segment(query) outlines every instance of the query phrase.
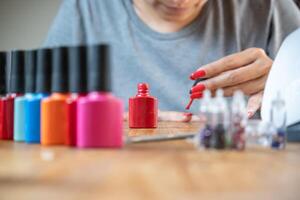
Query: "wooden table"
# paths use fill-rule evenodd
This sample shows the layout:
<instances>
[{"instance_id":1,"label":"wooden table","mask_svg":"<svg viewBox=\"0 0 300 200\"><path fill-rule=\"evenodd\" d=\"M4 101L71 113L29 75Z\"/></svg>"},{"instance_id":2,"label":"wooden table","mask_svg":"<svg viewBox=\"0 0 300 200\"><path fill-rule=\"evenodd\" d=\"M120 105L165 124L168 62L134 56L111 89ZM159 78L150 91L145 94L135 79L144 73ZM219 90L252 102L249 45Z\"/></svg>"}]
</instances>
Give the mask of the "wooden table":
<instances>
[{"instance_id":1,"label":"wooden table","mask_svg":"<svg viewBox=\"0 0 300 200\"><path fill-rule=\"evenodd\" d=\"M83 150L65 147L42 147L38 145L31 145L6 141L0 141L0 199L80 199L118 199L122 200L147 199L151 200L156 199L251 199L300 199L300 144L289 144L286 150L280 151L257 149L248 149L244 152L230 151L198 151L185 140L168 142L140 144L131 144L120 150L95 149ZM154 130L126 130L130 135L151 134L162 134L180 132L193 132L198 130L199 125L195 123L166 123L159 123L159 128Z\"/></svg>"}]
</instances>

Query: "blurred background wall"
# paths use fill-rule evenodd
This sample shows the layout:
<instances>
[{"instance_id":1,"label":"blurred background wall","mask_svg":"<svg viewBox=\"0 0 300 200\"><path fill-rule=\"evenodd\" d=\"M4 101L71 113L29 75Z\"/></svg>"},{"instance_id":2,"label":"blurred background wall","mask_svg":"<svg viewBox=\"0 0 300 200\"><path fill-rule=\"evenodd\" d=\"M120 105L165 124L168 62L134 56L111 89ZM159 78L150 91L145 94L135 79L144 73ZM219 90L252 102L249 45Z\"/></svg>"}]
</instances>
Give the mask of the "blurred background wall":
<instances>
[{"instance_id":1,"label":"blurred background wall","mask_svg":"<svg viewBox=\"0 0 300 200\"><path fill-rule=\"evenodd\" d=\"M45 39L48 29L52 22L58 10L60 4L62 0L0 0L0 51L5 50L17 48L20 49L24 49L37 47L41 45Z\"/></svg>"},{"instance_id":2,"label":"blurred background wall","mask_svg":"<svg viewBox=\"0 0 300 200\"><path fill-rule=\"evenodd\" d=\"M20 49L24 49L37 47L41 45L45 39L48 29L52 22L58 10L60 4L62 0L0 0L0 51L5 50L17 48ZM294 0L299 6L300 6L300 0Z\"/></svg>"}]
</instances>

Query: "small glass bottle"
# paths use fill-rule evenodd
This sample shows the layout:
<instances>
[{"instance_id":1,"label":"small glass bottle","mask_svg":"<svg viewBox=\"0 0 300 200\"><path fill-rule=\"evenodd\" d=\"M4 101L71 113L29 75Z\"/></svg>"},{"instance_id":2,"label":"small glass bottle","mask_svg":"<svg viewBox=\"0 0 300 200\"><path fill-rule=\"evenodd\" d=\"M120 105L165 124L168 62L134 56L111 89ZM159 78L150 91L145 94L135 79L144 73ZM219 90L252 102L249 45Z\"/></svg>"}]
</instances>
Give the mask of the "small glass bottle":
<instances>
[{"instance_id":1,"label":"small glass bottle","mask_svg":"<svg viewBox=\"0 0 300 200\"><path fill-rule=\"evenodd\" d=\"M226 136L226 131L228 127L228 110L227 103L224 97L224 93L222 89L218 89L216 93L216 98L213 100L212 105L212 109L213 117L212 115L213 121L213 144L214 148L219 149L225 149L227 145Z\"/></svg>"},{"instance_id":2,"label":"small glass bottle","mask_svg":"<svg viewBox=\"0 0 300 200\"><path fill-rule=\"evenodd\" d=\"M231 111L231 123L230 128L231 142L231 147L238 150L244 150L245 148L246 143L245 136L245 127L247 122L246 111L246 105L244 95L241 91L235 91L232 102Z\"/></svg>"},{"instance_id":3,"label":"small glass bottle","mask_svg":"<svg viewBox=\"0 0 300 200\"><path fill-rule=\"evenodd\" d=\"M212 143L211 145L212 139L212 126L211 122L212 122L210 106L212 100L211 97L211 93L209 90L205 90L203 100L201 101L200 110L200 119L204 121L205 123L203 128L202 128L197 136L196 142L198 147L202 148L202 147L207 149L212 147Z\"/></svg>"},{"instance_id":4,"label":"small glass bottle","mask_svg":"<svg viewBox=\"0 0 300 200\"><path fill-rule=\"evenodd\" d=\"M276 133L274 135L273 133L271 147L277 149L284 149L286 145L286 111L285 102L280 93L281 92L278 92L276 98L272 101L271 108L270 118L272 123L276 129Z\"/></svg>"},{"instance_id":5,"label":"small glass bottle","mask_svg":"<svg viewBox=\"0 0 300 200\"><path fill-rule=\"evenodd\" d=\"M272 141L272 137L276 132L276 130L274 126L271 122L252 119L247 122L247 125L245 129L246 136L247 146L254 147L258 147L269 148L271 145Z\"/></svg>"}]
</instances>

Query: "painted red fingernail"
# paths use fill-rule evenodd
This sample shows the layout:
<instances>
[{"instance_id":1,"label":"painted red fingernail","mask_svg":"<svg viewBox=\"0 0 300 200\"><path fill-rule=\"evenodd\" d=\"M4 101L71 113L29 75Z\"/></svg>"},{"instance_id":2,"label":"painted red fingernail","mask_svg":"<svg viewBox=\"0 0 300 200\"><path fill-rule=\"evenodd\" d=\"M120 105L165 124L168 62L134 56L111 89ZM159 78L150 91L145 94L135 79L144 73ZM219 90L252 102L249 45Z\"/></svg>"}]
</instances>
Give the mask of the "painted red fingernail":
<instances>
[{"instance_id":1,"label":"painted red fingernail","mask_svg":"<svg viewBox=\"0 0 300 200\"><path fill-rule=\"evenodd\" d=\"M193 80L197 80L195 79L203 77L207 74L206 73L203 69L199 69L201 70L196 70L198 71L194 72L190 75L190 79Z\"/></svg>"},{"instance_id":2,"label":"painted red fingernail","mask_svg":"<svg viewBox=\"0 0 300 200\"><path fill-rule=\"evenodd\" d=\"M196 93L192 93L190 96L191 99L195 99L202 98L203 97L203 93L201 92L194 92Z\"/></svg>"},{"instance_id":3,"label":"painted red fingernail","mask_svg":"<svg viewBox=\"0 0 300 200\"><path fill-rule=\"evenodd\" d=\"M200 92L204 91L206 88L204 84L197 84L197 85L191 88L191 93Z\"/></svg>"}]
</instances>

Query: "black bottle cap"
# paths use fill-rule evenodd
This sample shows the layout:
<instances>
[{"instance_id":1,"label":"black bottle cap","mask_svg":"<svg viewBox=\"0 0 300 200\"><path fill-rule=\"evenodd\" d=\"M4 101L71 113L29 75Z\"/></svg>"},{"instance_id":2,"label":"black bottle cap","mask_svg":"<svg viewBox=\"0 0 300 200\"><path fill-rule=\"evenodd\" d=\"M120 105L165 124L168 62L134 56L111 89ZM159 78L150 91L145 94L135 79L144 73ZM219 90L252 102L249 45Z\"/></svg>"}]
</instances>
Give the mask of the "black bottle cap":
<instances>
[{"instance_id":1,"label":"black bottle cap","mask_svg":"<svg viewBox=\"0 0 300 200\"><path fill-rule=\"evenodd\" d=\"M51 91L54 92L63 93L67 93L68 91L68 48L66 47L59 47L53 49L52 62L52 76L51 83L52 83L51 87Z\"/></svg>"},{"instance_id":2,"label":"black bottle cap","mask_svg":"<svg viewBox=\"0 0 300 200\"><path fill-rule=\"evenodd\" d=\"M52 50L50 49L45 49L39 49L37 52L37 60L36 79L36 92L39 93L50 93L51 91L51 77L52 57Z\"/></svg>"},{"instance_id":3,"label":"black bottle cap","mask_svg":"<svg viewBox=\"0 0 300 200\"><path fill-rule=\"evenodd\" d=\"M90 46L89 48L88 55L88 89L90 92L97 91L106 92L110 92L111 88L110 65L109 60L110 62L109 46L105 44L101 44L99 45Z\"/></svg>"},{"instance_id":4,"label":"black bottle cap","mask_svg":"<svg viewBox=\"0 0 300 200\"><path fill-rule=\"evenodd\" d=\"M25 93L34 93L35 91L36 66L36 55L37 51L35 50L30 50L25 52Z\"/></svg>"},{"instance_id":5,"label":"black bottle cap","mask_svg":"<svg viewBox=\"0 0 300 200\"><path fill-rule=\"evenodd\" d=\"M0 52L0 95L2 95L6 94L6 66L7 62L6 61L6 52Z\"/></svg>"},{"instance_id":6,"label":"black bottle cap","mask_svg":"<svg viewBox=\"0 0 300 200\"><path fill-rule=\"evenodd\" d=\"M6 85L5 89L6 93L9 93L10 92L11 84L11 73L12 63L11 65L12 61L12 51L10 51L6 53L6 59L5 74L5 87Z\"/></svg>"},{"instance_id":7,"label":"black bottle cap","mask_svg":"<svg viewBox=\"0 0 300 200\"><path fill-rule=\"evenodd\" d=\"M74 47L69 47L69 75L69 90L70 92L79 93L86 93L87 91L87 50L86 46L78 46Z\"/></svg>"},{"instance_id":8,"label":"black bottle cap","mask_svg":"<svg viewBox=\"0 0 300 200\"><path fill-rule=\"evenodd\" d=\"M14 51L12 51L11 58L11 70L8 72L10 76L10 90L8 90L12 93L24 93L24 55L24 51L18 50Z\"/></svg>"}]
</instances>

